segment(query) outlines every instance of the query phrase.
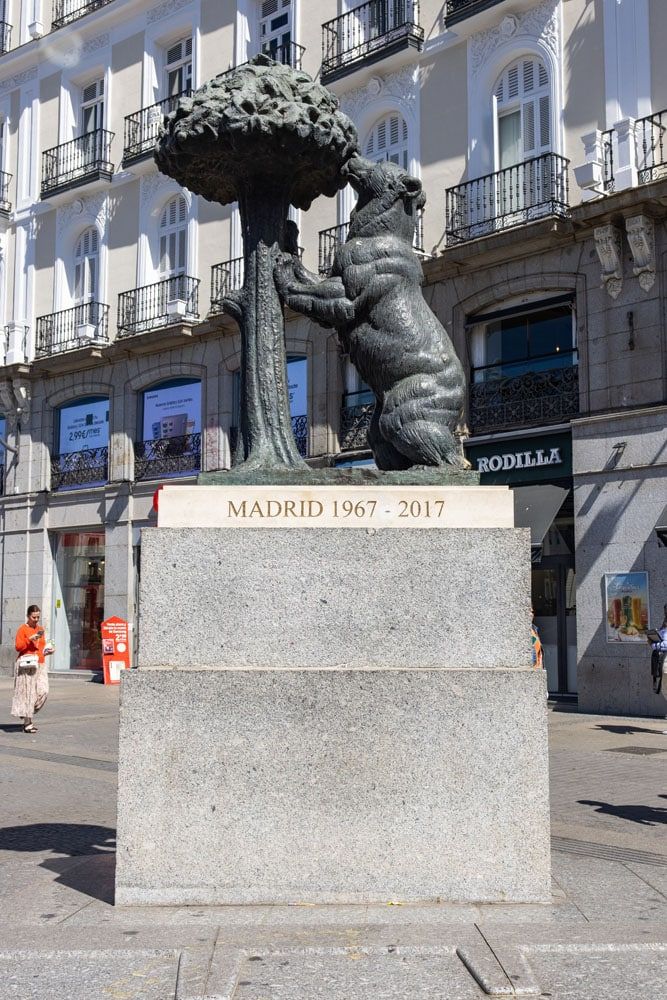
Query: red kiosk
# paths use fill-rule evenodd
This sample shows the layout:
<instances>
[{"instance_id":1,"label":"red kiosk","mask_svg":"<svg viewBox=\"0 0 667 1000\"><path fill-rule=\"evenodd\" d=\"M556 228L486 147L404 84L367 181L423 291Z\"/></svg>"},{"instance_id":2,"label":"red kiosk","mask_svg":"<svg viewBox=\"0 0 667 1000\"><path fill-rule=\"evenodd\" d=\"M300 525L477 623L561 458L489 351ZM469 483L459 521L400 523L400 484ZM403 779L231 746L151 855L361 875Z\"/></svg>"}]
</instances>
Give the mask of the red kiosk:
<instances>
[{"instance_id":1,"label":"red kiosk","mask_svg":"<svg viewBox=\"0 0 667 1000\"><path fill-rule=\"evenodd\" d=\"M120 684L121 671L130 668L130 656L129 629L127 621L117 617L111 617L102 622L101 627L104 684Z\"/></svg>"}]
</instances>

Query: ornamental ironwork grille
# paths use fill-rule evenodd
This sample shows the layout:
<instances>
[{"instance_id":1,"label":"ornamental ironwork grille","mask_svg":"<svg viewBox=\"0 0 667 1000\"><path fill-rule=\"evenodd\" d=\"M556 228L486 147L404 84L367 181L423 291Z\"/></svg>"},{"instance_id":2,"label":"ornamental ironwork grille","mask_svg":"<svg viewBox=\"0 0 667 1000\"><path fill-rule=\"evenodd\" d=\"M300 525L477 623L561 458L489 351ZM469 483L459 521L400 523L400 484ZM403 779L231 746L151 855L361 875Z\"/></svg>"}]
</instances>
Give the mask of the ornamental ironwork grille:
<instances>
[{"instance_id":1,"label":"ornamental ironwork grille","mask_svg":"<svg viewBox=\"0 0 667 1000\"><path fill-rule=\"evenodd\" d=\"M502 0L446 0L445 13L445 25L448 26L469 17L498 5Z\"/></svg>"},{"instance_id":2,"label":"ornamental ironwork grille","mask_svg":"<svg viewBox=\"0 0 667 1000\"><path fill-rule=\"evenodd\" d=\"M42 358L70 350L102 343L108 343L108 319L109 305L97 302L88 302L60 312L36 318L36 339L35 358Z\"/></svg>"},{"instance_id":3,"label":"ornamental ironwork grille","mask_svg":"<svg viewBox=\"0 0 667 1000\"><path fill-rule=\"evenodd\" d=\"M173 112L181 98L190 96L192 90L188 89L176 95L171 96L164 99L125 117L124 122L124 142L123 165L130 163L152 154L166 116Z\"/></svg>"},{"instance_id":4,"label":"ornamental ironwork grille","mask_svg":"<svg viewBox=\"0 0 667 1000\"><path fill-rule=\"evenodd\" d=\"M341 451L348 451L365 449L369 448L367 435L375 405L374 399L369 400L369 391L364 391L344 394L340 416L339 445Z\"/></svg>"},{"instance_id":5,"label":"ornamental ironwork grille","mask_svg":"<svg viewBox=\"0 0 667 1000\"><path fill-rule=\"evenodd\" d=\"M244 257L238 257L211 266L211 312L223 312L223 299L231 291L238 290L242 287L244 278Z\"/></svg>"},{"instance_id":6,"label":"ornamental ironwork grille","mask_svg":"<svg viewBox=\"0 0 667 1000\"><path fill-rule=\"evenodd\" d=\"M51 456L51 490L106 483L108 477L108 446L84 450Z\"/></svg>"},{"instance_id":7,"label":"ornamental ironwork grille","mask_svg":"<svg viewBox=\"0 0 667 1000\"><path fill-rule=\"evenodd\" d=\"M615 190L614 165L614 138L615 132L613 128L602 132L603 168L603 188L606 193L613 193Z\"/></svg>"},{"instance_id":8,"label":"ornamental ironwork grille","mask_svg":"<svg viewBox=\"0 0 667 1000\"><path fill-rule=\"evenodd\" d=\"M134 477L136 481L158 479L186 475L192 475L201 470L201 432L191 434L134 442Z\"/></svg>"},{"instance_id":9,"label":"ornamental ironwork grille","mask_svg":"<svg viewBox=\"0 0 667 1000\"><path fill-rule=\"evenodd\" d=\"M55 30L62 27L113 1L111 0L54 0L52 22L51 29Z\"/></svg>"},{"instance_id":10,"label":"ornamental ironwork grille","mask_svg":"<svg viewBox=\"0 0 667 1000\"><path fill-rule=\"evenodd\" d=\"M43 152L42 157L42 179L41 192L42 196L49 195L58 190L79 185L98 178L110 180L113 175L113 164L111 160L111 143L115 134L105 129L96 129L72 140Z\"/></svg>"},{"instance_id":11,"label":"ornamental ironwork grille","mask_svg":"<svg viewBox=\"0 0 667 1000\"><path fill-rule=\"evenodd\" d=\"M470 420L471 430L474 434L524 426L537 426L566 422L579 414L579 391L577 357L577 350L571 350L571 364L563 365L563 354L553 355L553 366L549 367L549 357L533 359L533 363L540 365L540 370L527 371L520 374L503 376L498 374L500 366L474 369L469 390ZM481 375L483 380L475 381Z\"/></svg>"},{"instance_id":12,"label":"ornamental ironwork grille","mask_svg":"<svg viewBox=\"0 0 667 1000\"><path fill-rule=\"evenodd\" d=\"M200 280L186 275L178 275L153 284L119 294L117 326L119 338L127 337L153 329L185 322L195 322L198 318L198 292Z\"/></svg>"},{"instance_id":13,"label":"ornamental ironwork grille","mask_svg":"<svg viewBox=\"0 0 667 1000\"><path fill-rule=\"evenodd\" d=\"M422 48L424 32L419 23L419 0L371 0L323 24L321 77L332 79L348 71L357 64L365 61L373 62L406 47Z\"/></svg>"},{"instance_id":14,"label":"ornamental ironwork grille","mask_svg":"<svg viewBox=\"0 0 667 1000\"><path fill-rule=\"evenodd\" d=\"M637 155L638 175L639 184L649 183L667 176L667 109L635 121L635 138Z\"/></svg>"},{"instance_id":15,"label":"ornamental ironwork grille","mask_svg":"<svg viewBox=\"0 0 667 1000\"><path fill-rule=\"evenodd\" d=\"M10 47L12 25L4 21L0 21L0 54L4 54L9 51Z\"/></svg>"},{"instance_id":16,"label":"ornamental ironwork grille","mask_svg":"<svg viewBox=\"0 0 667 1000\"><path fill-rule=\"evenodd\" d=\"M569 216L568 160L555 153L548 153L448 189L446 193L446 233L448 245L481 237L552 215L564 217Z\"/></svg>"}]
</instances>

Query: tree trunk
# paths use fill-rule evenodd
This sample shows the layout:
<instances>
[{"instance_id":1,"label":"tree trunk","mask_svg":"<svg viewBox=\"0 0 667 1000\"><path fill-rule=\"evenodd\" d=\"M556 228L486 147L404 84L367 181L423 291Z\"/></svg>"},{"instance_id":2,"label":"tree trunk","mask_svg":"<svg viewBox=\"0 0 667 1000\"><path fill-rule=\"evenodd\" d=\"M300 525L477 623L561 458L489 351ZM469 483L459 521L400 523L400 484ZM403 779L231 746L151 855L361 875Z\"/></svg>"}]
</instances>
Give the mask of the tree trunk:
<instances>
[{"instance_id":1,"label":"tree trunk","mask_svg":"<svg viewBox=\"0 0 667 1000\"><path fill-rule=\"evenodd\" d=\"M273 279L274 264L283 245L288 206L287 196L269 188L268 183L265 189L258 190L251 186L239 195L239 206L243 230L245 275L243 289L236 299L234 311L241 330L241 403L239 440L234 457L234 466L249 469L297 468L306 466L297 449L292 429L287 382L286 356L283 309Z\"/></svg>"}]
</instances>

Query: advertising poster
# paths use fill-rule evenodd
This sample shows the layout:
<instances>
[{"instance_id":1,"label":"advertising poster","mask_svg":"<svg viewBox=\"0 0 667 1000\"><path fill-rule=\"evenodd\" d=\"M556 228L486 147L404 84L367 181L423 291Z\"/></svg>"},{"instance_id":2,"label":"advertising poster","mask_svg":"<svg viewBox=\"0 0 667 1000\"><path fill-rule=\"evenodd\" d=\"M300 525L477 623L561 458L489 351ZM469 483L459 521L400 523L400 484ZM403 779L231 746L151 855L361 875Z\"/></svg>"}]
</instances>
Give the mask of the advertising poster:
<instances>
[{"instance_id":1,"label":"advertising poster","mask_svg":"<svg viewBox=\"0 0 667 1000\"><path fill-rule=\"evenodd\" d=\"M143 421L143 441L153 441L199 433L201 429L201 382L194 382L173 386L161 386L144 392Z\"/></svg>"},{"instance_id":2,"label":"advertising poster","mask_svg":"<svg viewBox=\"0 0 667 1000\"><path fill-rule=\"evenodd\" d=\"M307 402L307 358L292 358L287 360L287 374L290 410L291 417L306 415L308 411Z\"/></svg>"},{"instance_id":3,"label":"advertising poster","mask_svg":"<svg viewBox=\"0 0 667 1000\"><path fill-rule=\"evenodd\" d=\"M102 644L103 666L103 678L105 684L113 684L120 683L121 672L130 668L130 643L128 622L116 616L109 618L102 622L100 627Z\"/></svg>"},{"instance_id":4,"label":"advertising poster","mask_svg":"<svg viewBox=\"0 0 667 1000\"><path fill-rule=\"evenodd\" d=\"M648 573L644 572L605 574L606 628L607 642L645 642L649 622L648 615Z\"/></svg>"},{"instance_id":5,"label":"advertising poster","mask_svg":"<svg viewBox=\"0 0 667 1000\"><path fill-rule=\"evenodd\" d=\"M62 407L59 412L59 455L109 446L109 402L107 398L76 403Z\"/></svg>"}]
</instances>

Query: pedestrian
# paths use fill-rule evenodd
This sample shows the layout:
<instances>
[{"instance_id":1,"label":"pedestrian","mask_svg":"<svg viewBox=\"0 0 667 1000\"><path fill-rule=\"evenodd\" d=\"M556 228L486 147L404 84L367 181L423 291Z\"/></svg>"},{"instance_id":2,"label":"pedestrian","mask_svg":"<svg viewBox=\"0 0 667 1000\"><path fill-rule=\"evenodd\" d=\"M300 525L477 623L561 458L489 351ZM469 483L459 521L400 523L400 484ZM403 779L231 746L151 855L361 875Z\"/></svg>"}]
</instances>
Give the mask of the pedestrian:
<instances>
[{"instance_id":1,"label":"pedestrian","mask_svg":"<svg viewBox=\"0 0 667 1000\"><path fill-rule=\"evenodd\" d=\"M16 635L15 646L18 654L15 666L15 676L14 691L11 709L12 715L23 719L23 732L34 733L38 730L33 723L33 717L44 705L48 696L48 676L45 657L53 652L53 647L46 644L45 631L40 625L41 612L37 605L33 604L27 608L27 621L19 627Z\"/></svg>"},{"instance_id":2,"label":"pedestrian","mask_svg":"<svg viewBox=\"0 0 667 1000\"><path fill-rule=\"evenodd\" d=\"M532 646L531 650L532 658L532 664L535 669L540 669L544 667L543 656L543 649L538 629L533 620L531 620L531 640ZM534 620L534 610L531 607L531 615Z\"/></svg>"}]
</instances>

